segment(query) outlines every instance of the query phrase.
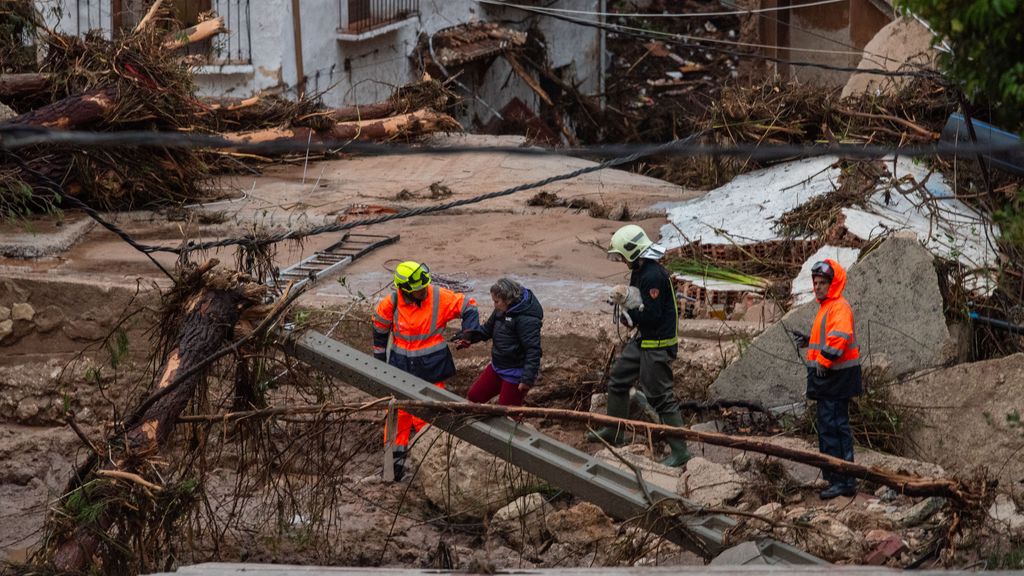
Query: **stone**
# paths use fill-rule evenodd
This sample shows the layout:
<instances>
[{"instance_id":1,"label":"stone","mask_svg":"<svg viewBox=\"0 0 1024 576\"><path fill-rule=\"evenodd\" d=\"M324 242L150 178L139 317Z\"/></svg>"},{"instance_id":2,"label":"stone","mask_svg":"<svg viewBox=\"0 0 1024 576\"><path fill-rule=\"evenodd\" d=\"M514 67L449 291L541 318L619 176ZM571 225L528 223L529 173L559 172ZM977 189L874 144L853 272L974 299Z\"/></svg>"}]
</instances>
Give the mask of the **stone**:
<instances>
[{"instance_id":1,"label":"stone","mask_svg":"<svg viewBox=\"0 0 1024 576\"><path fill-rule=\"evenodd\" d=\"M11 308L11 318L16 321L31 321L36 313L34 309L29 303L15 303Z\"/></svg>"},{"instance_id":2,"label":"stone","mask_svg":"<svg viewBox=\"0 0 1024 576\"><path fill-rule=\"evenodd\" d=\"M590 544L615 538L616 530L611 519L597 506L588 502L583 502L570 508L553 512L547 518L547 527L556 542L567 544Z\"/></svg>"},{"instance_id":3,"label":"stone","mask_svg":"<svg viewBox=\"0 0 1024 576\"><path fill-rule=\"evenodd\" d=\"M740 496L743 491L743 479L730 467L715 463L700 457L695 457L686 464L686 472L680 477L675 491L681 496L709 507L718 507Z\"/></svg>"},{"instance_id":4,"label":"stone","mask_svg":"<svg viewBox=\"0 0 1024 576\"><path fill-rule=\"evenodd\" d=\"M791 528L780 528L778 532L784 541L794 543L809 553L831 562L858 562L863 558L865 551L863 536L850 528L831 515L820 510L810 510L803 508L793 508L784 515L784 521L795 526Z\"/></svg>"},{"instance_id":5,"label":"stone","mask_svg":"<svg viewBox=\"0 0 1024 576\"><path fill-rule=\"evenodd\" d=\"M0 321L0 341L2 341L13 332L13 320L7 319Z\"/></svg>"},{"instance_id":6,"label":"stone","mask_svg":"<svg viewBox=\"0 0 1024 576\"><path fill-rule=\"evenodd\" d=\"M73 340L80 341L91 341L102 340L111 332L99 322L91 319L75 319L64 323L62 327L62 331L65 336Z\"/></svg>"},{"instance_id":7,"label":"stone","mask_svg":"<svg viewBox=\"0 0 1024 576\"><path fill-rule=\"evenodd\" d=\"M909 509L898 511L888 515L898 527L913 527L921 524L943 508L946 502L945 498L939 497L929 497L916 504Z\"/></svg>"},{"instance_id":8,"label":"stone","mask_svg":"<svg viewBox=\"0 0 1024 576\"><path fill-rule=\"evenodd\" d=\"M6 306L0 306L0 321L10 319L11 317L11 309Z\"/></svg>"},{"instance_id":9,"label":"stone","mask_svg":"<svg viewBox=\"0 0 1024 576\"><path fill-rule=\"evenodd\" d=\"M478 520L503 508L518 496L541 490L546 486L542 480L468 443L451 436L445 431L429 425L416 436L410 447L408 466L408 472L415 472L415 483L421 486L427 500L453 518L460 520Z\"/></svg>"},{"instance_id":10,"label":"stone","mask_svg":"<svg viewBox=\"0 0 1024 576\"><path fill-rule=\"evenodd\" d=\"M895 377L942 365L950 349L941 296L933 256L912 238L891 237L849 269L844 295L853 308L858 332L857 336L862 358L868 358L873 354L885 354L891 363L890 376ZM771 326L744 348L743 354L723 370L709 389L711 399L742 399L773 407L802 401L806 386L806 372L802 355L792 341L789 330L809 331L818 307L816 301L793 308L779 323Z\"/></svg>"},{"instance_id":11,"label":"stone","mask_svg":"<svg viewBox=\"0 0 1024 576\"><path fill-rule=\"evenodd\" d=\"M36 330L42 333L49 333L61 326L64 320L64 312L60 307L53 305L48 305L40 310L35 314L34 321Z\"/></svg>"},{"instance_id":12,"label":"stone","mask_svg":"<svg viewBox=\"0 0 1024 576\"><path fill-rule=\"evenodd\" d=\"M633 468L623 462L624 459L639 471L645 482L662 488L670 492L675 492L679 479L683 472L680 468L673 468L664 466L648 457L647 447L643 444L632 444L616 449L614 453L606 447L595 454L596 457L632 476L636 474Z\"/></svg>"},{"instance_id":13,"label":"stone","mask_svg":"<svg viewBox=\"0 0 1024 576\"><path fill-rule=\"evenodd\" d=\"M26 399L19 402L17 406L17 411L16 415L19 423L25 424L30 423L35 416L39 414L40 410L39 404L30 399Z\"/></svg>"},{"instance_id":14,"label":"stone","mask_svg":"<svg viewBox=\"0 0 1024 576\"><path fill-rule=\"evenodd\" d=\"M937 52L931 45L933 36L926 27L912 17L902 17L894 20L882 28L864 47L863 57L858 65L859 69L875 69L880 68L892 71L905 67L908 63L931 67L936 60ZM847 82L841 93L842 99L863 94L894 93L907 83L907 79L898 77L885 77L868 73L854 73Z\"/></svg>"},{"instance_id":15,"label":"stone","mask_svg":"<svg viewBox=\"0 0 1024 576\"><path fill-rule=\"evenodd\" d=\"M1024 527L1024 515L1021 514L1015 502L1007 494L998 494L995 499L988 512L989 516L995 521L1002 524L1015 531Z\"/></svg>"},{"instance_id":16,"label":"stone","mask_svg":"<svg viewBox=\"0 0 1024 576\"><path fill-rule=\"evenodd\" d=\"M874 495L884 502L890 502L894 500L898 497L898 492L894 489L888 486L881 486L875 491Z\"/></svg>"},{"instance_id":17,"label":"stone","mask_svg":"<svg viewBox=\"0 0 1024 576\"><path fill-rule=\"evenodd\" d=\"M13 118L18 115L15 111L8 106L0 102L0 122L4 122Z\"/></svg>"},{"instance_id":18,"label":"stone","mask_svg":"<svg viewBox=\"0 0 1024 576\"><path fill-rule=\"evenodd\" d=\"M491 528L503 534L515 548L521 548L528 543L534 545L542 543L547 533L546 518L553 509L538 492L517 499L495 513L491 522Z\"/></svg>"}]
</instances>

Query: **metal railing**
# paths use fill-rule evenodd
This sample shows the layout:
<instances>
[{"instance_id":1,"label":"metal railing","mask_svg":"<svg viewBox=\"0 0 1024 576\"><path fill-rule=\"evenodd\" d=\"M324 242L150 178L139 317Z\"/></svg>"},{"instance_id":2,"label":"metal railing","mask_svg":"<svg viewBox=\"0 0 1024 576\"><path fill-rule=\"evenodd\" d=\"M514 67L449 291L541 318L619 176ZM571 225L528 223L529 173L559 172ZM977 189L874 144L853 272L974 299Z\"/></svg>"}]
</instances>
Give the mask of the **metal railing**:
<instances>
[{"instance_id":1,"label":"metal railing","mask_svg":"<svg viewBox=\"0 0 1024 576\"><path fill-rule=\"evenodd\" d=\"M90 31L99 30L108 38L120 31L130 30L145 13L152 2L148 0L60 0L55 10L48 0L36 0L40 9L50 8L42 12L47 17L48 23L65 33L83 35ZM186 53L204 56L210 64L251 64L252 44L252 30L250 8L251 0L174 0L174 6L194 15L210 10L223 17L228 33L220 35L211 40L188 47Z\"/></svg>"},{"instance_id":2,"label":"metal railing","mask_svg":"<svg viewBox=\"0 0 1024 576\"><path fill-rule=\"evenodd\" d=\"M225 26L229 32L214 38L207 54L211 64L238 63L246 64L251 63L252 47L252 23L250 11L250 0L212 0L212 9L215 13L224 18Z\"/></svg>"},{"instance_id":3,"label":"metal railing","mask_svg":"<svg viewBox=\"0 0 1024 576\"><path fill-rule=\"evenodd\" d=\"M379 28L419 13L419 0L339 0L339 4L341 19L339 29L348 33L359 33Z\"/></svg>"}]
</instances>

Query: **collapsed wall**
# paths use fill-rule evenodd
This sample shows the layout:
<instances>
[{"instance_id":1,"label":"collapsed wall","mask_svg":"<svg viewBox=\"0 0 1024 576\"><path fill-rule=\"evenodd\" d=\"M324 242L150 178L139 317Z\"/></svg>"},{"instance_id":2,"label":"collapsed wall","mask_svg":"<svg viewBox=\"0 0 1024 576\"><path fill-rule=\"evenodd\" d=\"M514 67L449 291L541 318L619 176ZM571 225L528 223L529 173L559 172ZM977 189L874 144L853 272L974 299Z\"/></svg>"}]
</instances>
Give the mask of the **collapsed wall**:
<instances>
[{"instance_id":1,"label":"collapsed wall","mask_svg":"<svg viewBox=\"0 0 1024 576\"><path fill-rule=\"evenodd\" d=\"M854 310L858 340L863 365L885 368L888 375L895 377L943 364L953 351L945 320L937 273L933 265L934 257L914 238L897 236L889 239L867 254L848 271L848 282L844 295ZM738 359L723 370L710 389L711 398L753 401L769 406L779 406L802 401L806 383L806 370L802 359L788 331L809 331L818 306L815 301L796 307L754 340Z\"/></svg>"}]
</instances>

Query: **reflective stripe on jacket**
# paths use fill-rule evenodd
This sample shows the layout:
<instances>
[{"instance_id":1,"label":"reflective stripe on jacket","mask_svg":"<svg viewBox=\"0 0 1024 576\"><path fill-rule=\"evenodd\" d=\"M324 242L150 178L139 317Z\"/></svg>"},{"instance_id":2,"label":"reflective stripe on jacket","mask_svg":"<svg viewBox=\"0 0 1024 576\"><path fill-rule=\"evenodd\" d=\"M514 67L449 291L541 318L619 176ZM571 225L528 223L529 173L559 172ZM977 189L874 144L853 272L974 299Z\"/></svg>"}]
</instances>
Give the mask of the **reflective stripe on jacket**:
<instances>
[{"instance_id":1,"label":"reflective stripe on jacket","mask_svg":"<svg viewBox=\"0 0 1024 576\"><path fill-rule=\"evenodd\" d=\"M678 342L678 308L673 285L668 271L656 261L642 258L630 275L630 285L636 287L640 292L643 305L642 310L632 310L628 312L634 323L639 329L641 348L645 349L664 348L676 346Z\"/></svg>"},{"instance_id":2,"label":"reflective stripe on jacket","mask_svg":"<svg viewBox=\"0 0 1024 576\"><path fill-rule=\"evenodd\" d=\"M458 318L462 321L462 330L479 329L479 315L474 298L433 285L427 287L427 294L422 302L415 302L400 292L394 292L379 302L373 316L374 333L373 352L379 359L387 353L389 334L391 338L391 353L387 360L390 364L421 378L433 382L443 381L455 374L454 362L443 334L447 323Z\"/></svg>"},{"instance_id":3,"label":"reflective stripe on jacket","mask_svg":"<svg viewBox=\"0 0 1024 576\"><path fill-rule=\"evenodd\" d=\"M839 263L831 259L827 259L834 272L834 277L825 299L819 301L819 308L812 326L806 359L808 370L808 397L814 399L823 398L828 399L853 397L862 393L859 345L856 338L855 321L851 307L842 295L847 281L846 273ZM827 370L824 376L816 376L818 367Z\"/></svg>"}]
</instances>

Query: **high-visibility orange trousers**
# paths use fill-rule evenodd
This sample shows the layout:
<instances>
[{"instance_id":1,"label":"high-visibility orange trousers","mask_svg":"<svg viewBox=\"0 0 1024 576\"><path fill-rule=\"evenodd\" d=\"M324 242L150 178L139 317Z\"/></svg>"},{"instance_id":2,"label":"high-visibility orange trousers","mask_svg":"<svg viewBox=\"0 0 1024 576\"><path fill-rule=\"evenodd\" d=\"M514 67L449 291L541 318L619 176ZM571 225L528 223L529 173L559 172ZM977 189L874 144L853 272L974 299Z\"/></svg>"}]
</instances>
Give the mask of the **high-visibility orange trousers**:
<instances>
[{"instance_id":1,"label":"high-visibility orange trousers","mask_svg":"<svg viewBox=\"0 0 1024 576\"><path fill-rule=\"evenodd\" d=\"M409 443L411 436L427 424L427 422L403 410L398 410L396 420L395 446L407 447ZM384 443L387 444L388 430L385 422L384 435ZM444 382L436 382L435 385L441 388L445 388Z\"/></svg>"}]
</instances>

